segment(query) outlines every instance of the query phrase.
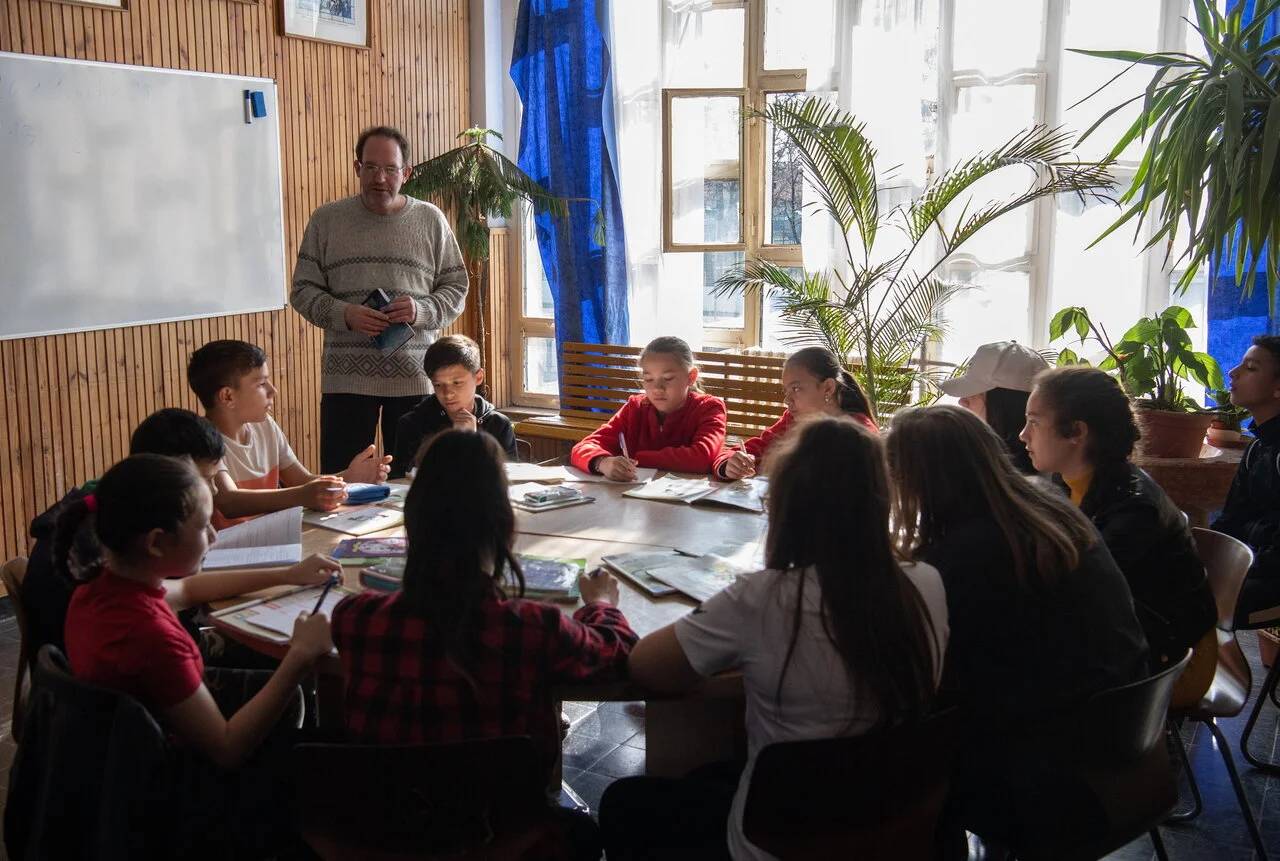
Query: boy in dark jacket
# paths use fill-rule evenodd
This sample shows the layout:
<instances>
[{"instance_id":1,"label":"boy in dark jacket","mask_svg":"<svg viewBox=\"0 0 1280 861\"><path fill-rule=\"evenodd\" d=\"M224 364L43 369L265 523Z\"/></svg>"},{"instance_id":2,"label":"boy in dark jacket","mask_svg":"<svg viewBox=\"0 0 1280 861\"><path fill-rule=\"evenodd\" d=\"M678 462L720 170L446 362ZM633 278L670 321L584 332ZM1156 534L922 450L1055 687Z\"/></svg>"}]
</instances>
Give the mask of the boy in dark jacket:
<instances>
[{"instance_id":1,"label":"boy in dark jacket","mask_svg":"<svg viewBox=\"0 0 1280 861\"><path fill-rule=\"evenodd\" d=\"M477 389L485 381L478 344L470 338L459 335L450 335L439 338L431 344L424 357L424 369L435 391L399 420L396 431L394 457L390 465L390 478L401 478L416 465L417 455L425 439L450 428L473 431L481 430L495 437L510 460L517 459L515 435L511 421L477 393Z\"/></svg>"},{"instance_id":2,"label":"boy in dark jacket","mask_svg":"<svg viewBox=\"0 0 1280 861\"><path fill-rule=\"evenodd\" d=\"M1236 628L1259 627L1280 618L1280 336L1256 336L1238 366L1229 372L1232 404L1249 410L1253 418L1251 430L1255 438L1244 453L1223 510L1211 527L1251 545L1255 558L1237 602Z\"/></svg>"}]
</instances>

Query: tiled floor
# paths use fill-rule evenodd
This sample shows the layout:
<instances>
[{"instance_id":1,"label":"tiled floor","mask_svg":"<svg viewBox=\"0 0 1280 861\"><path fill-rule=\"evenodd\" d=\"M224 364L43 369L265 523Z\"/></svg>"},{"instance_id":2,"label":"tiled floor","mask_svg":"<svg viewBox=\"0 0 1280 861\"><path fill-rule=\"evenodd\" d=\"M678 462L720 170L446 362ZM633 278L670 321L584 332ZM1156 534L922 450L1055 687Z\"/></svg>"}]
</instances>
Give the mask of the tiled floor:
<instances>
[{"instance_id":1,"label":"tiled floor","mask_svg":"<svg viewBox=\"0 0 1280 861\"><path fill-rule=\"evenodd\" d=\"M615 778L643 773L645 740L644 706L640 703L567 703L563 711L572 724L564 749L564 777L571 787L595 811L605 789ZM1250 861L1255 857L1221 759L1206 730L1200 729L1188 749L1204 799L1205 811L1194 823L1165 825L1162 830L1171 861ZM1238 740L1245 720L1243 716L1220 724L1230 744L1269 852L1280 860L1280 778L1267 776L1247 766L1239 753ZM6 793L9 769L16 748L9 737L9 719L20 638L8 599L0 599L0 804ZM1276 755L1280 709L1268 705L1255 732L1256 749L1268 748ZM1151 861L1155 856L1149 841L1143 838L1109 857L1118 861ZM1240 639L1254 667L1255 693L1264 678L1258 661L1255 635L1247 632ZM8 858L0 845L0 861ZM1184 738L1192 738L1189 729L1184 729Z\"/></svg>"}]
</instances>

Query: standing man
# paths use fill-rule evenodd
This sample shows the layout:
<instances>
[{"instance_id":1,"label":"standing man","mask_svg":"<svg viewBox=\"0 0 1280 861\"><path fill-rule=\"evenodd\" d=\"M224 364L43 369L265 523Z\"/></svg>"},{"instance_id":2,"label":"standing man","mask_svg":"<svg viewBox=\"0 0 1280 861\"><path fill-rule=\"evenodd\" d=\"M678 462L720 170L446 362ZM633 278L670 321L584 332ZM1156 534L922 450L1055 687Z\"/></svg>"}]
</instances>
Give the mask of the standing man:
<instances>
[{"instance_id":1,"label":"standing man","mask_svg":"<svg viewBox=\"0 0 1280 861\"><path fill-rule=\"evenodd\" d=\"M397 421L432 391L423 367L424 354L440 330L462 314L469 283L457 241L443 213L436 206L398 193L410 174L408 141L396 128L379 126L362 131L356 145L354 167L360 183L360 194L321 205L310 218L298 253L290 297L291 304L310 323L324 329L321 412L321 472L337 472L372 443L380 413L384 452L394 451ZM410 325L414 337L390 356L384 356L371 339L396 322ZM393 300L379 311L362 304L372 291L381 288Z\"/></svg>"}]
</instances>

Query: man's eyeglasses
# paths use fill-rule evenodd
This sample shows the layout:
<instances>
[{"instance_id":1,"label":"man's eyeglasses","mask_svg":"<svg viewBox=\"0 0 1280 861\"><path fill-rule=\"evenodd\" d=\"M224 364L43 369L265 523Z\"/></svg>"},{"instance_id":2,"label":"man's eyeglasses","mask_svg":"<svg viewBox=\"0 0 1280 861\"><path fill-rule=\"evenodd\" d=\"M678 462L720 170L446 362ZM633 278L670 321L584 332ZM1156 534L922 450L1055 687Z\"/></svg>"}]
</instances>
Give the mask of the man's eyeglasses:
<instances>
[{"instance_id":1,"label":"man's eyeglasses","mask_svg":"<svg viewBox=\"0 0 1280 861\"><path fill-rule=\"evenodd\" d=\"M361 171L368 177L376 179L381 173L390 179L402 174L405 169L404 167L382 167L372 163L360 162Z\"/></svg>"}]
</instances>

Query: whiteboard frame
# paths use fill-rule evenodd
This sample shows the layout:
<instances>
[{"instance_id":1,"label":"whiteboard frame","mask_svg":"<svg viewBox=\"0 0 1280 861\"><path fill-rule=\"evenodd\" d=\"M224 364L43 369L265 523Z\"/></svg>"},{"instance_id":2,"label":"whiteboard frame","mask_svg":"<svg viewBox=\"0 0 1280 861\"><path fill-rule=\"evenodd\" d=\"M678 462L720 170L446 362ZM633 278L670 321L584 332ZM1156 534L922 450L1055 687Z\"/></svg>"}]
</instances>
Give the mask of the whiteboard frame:
<instances>
[{"instance_id":1,"label":"whiteboard frame","mask_svg":"<svg viewBox=\"0 0 1280 861\"><path fill-rule=\"evenodd\" d=\"M0 333L0 341L10 341L96 331L107 331L193 320L210 319L284 310L289 307L287 299L290 287L287 240L285 228L283 186L284 157L282 147L284 132L283 125L284 113L280 107L278 82L273 78L236 75L130 64L83 60L15 52L0 51L0 59L12 58L31 61L41 61L85 67L91 66L114 70L123 69L156 74L168 74L212 78L246 83L245 89L255 89L250 84L256 84L260 88L270 87L275 95L277 141L282 145L277 150L280 167L277 193L280 204L280 233L282 238L280 266L284 276L285 292L279 303L227 313L196 314L97 326L84 326L25 333L7 334ZM112 7L90 4L109 11Z\"/></svg>"}]
</instances>

